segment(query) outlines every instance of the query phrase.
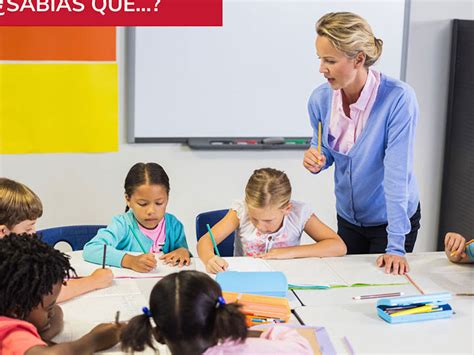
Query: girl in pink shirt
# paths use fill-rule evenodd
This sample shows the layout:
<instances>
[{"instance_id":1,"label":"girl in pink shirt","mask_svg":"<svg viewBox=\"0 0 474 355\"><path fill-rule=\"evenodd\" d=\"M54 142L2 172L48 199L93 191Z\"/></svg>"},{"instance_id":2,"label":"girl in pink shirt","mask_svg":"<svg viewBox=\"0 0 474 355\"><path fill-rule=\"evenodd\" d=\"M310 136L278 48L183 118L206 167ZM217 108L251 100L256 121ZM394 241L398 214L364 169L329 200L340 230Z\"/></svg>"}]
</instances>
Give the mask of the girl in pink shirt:
<instances>
[{"instance_id":1,"label":"girl in pink shirt","mask_svg":"<svg viewBox=\"0 0 474 355\"><path fill-rule=\"evenodd\" d=\"M150 309L143 307L143 314L133 318L123 330L121 336L123 351L143 351L146 345L153 347L153 337L159 342L168 346L172 354L206 355L243 354L313 354L308 342L295 331L285 327L277 327L268 329L258 338L247 338L247 331L245 317L239 310L240 306L236 303L226 304L219 285L205 273L194 271L184 271L166 276L155 285L150 296Z\"/></svg>"}]
</instances>

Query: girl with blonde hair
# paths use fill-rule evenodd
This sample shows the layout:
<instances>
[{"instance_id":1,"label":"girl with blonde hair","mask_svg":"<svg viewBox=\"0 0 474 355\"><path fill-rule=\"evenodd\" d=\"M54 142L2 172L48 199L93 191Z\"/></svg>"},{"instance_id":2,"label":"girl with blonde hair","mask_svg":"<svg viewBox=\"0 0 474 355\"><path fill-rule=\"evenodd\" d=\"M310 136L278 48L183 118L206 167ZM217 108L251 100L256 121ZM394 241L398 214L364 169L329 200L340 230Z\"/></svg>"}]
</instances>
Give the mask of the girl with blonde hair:
<instances>
[{"instance_id":1,"label":"girl with blonde hair","mask_svg":"<svg viewBox=\"0 0 474 355\"><path fill-rule=\"evenodd\" d=\"M244 200L235 201L228 213L211 230L215 238L215 242L219 244L235 230L236 234L234 242L234 256L255 256L255 257L284 259L317 256L317 257L334 256L340 256L346 254L346 248L340 237L336 233L317 218L310 206L302 202L291 200L291 187L288 177L284 172L270 168L262 168L254 171L246 186ZM197 247L199 256L205 265L208 272L216 273L225 270L228 264L225 260L214 254L213 246L210 234L207 233L199 239ZM307 245L300 245L301 238L303 231L318 243Z\"/></svg>"}]
</instances>

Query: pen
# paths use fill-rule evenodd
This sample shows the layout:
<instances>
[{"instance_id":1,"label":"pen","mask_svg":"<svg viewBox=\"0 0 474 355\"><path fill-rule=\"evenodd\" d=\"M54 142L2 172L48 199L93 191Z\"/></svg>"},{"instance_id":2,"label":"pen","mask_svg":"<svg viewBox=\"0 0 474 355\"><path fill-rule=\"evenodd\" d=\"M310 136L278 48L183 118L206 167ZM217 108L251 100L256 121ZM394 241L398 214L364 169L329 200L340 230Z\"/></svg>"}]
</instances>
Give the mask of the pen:
<instances>
[{"instance_id":1,"label":"pen","mask_svg":"<svg viewBox=\"0 0 474 355\"><path fill-rule=\"evenodd\" d=\"M212 232L209 224L206 224L207 229L208 229L213 246L216 253L216 255L220 257L220 254L218 249L217 246L214 236Z\"/></svg>"},{"instance_id":2,"label":"pen","mask_svg":"<svg viewBox=\"0 0 474 355\"><path fill-rule=\"evenodd\" d=\"M107 244L104 244L103 249L103 254L102 267L104 270L106 263L106 254Z\"/></svg>"},{"instance_id":3,"label":"pen","mask_svg":"<svg viewBox=\"0 0 474 355\"><path fill-rule=\"evenodd\" d=\"M118 324L119 324L119 321L120 311L117 311L116 314L115 319L115 323Z\"/></svg>"},{"instance_id":4,"label":"pen","mask_svg":"<svg viewBox=\"0 0 474 355\"><path fill-rule=\"evenodd\" d=\"M356 300L360 300L377 298L394 297L400 296L404 294L403 292L395 292L391 293L375 294L368 295L354 296L353 299Z\"/></svg>"}]
</instances>

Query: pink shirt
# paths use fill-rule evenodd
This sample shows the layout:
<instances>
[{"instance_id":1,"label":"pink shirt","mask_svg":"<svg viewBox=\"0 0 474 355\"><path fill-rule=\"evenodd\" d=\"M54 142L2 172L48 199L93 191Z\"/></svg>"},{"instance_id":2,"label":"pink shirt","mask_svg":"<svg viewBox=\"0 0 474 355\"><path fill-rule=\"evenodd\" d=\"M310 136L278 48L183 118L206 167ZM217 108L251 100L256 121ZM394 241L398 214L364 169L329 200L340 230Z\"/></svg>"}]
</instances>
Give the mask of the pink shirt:
<instances>
[{"instance_id":1,"label":"pink shirt","mask_svg":"<svg viewBox=\"0 0 474 355\"><path fill-rule=\"evenodd\" d=\"M343 109L342 94L340 89L333 92L331 115L329 126L329 133L328 142L332 149L344 154L347 154L355 143L363 130L366 124L377 95L378 88L380 83L380 73L369 68L367 80L357 101L349 106L350 112L350 117L347 117Z\"/></svg>"},{"instance_id":2,"label":"pink shirt","mask_svg":"<svg viewBox=\"0 0 474 355\"><path fill-rule=\"evenodd\" d=\"M28 322L18 319L0 316L0 354L18 355L22 355L31 348L38 345L45 346L47 345L40 337L37 330L34 325Z\"/></svg>"},{"instance_id":3,"label":"pink shirt","mask_svg":"<svg viewBox=\"0 0 474 355\"><path fill-rule=\"evenodd\" d=\"M276 355L283 354L288 354L311 355L313 352L308 341L294 330L283 326L276 326L264 331L259 338L248 338L242 343L231 341L227 341L208 349L204 353L204 355L220 355L243 354L272 354Z\"/></svg>"},{"instance_id":4,"label":"pink shirt","mask_svg":"<svg viewBox=\"0 0 474 355\"><path fill-rule=\"evenodd\" d=\"M152 253L158 253L162 251L162 248L165 243L166 235L166 231L165 218L163 217L156 227L152 230L145 228L139 224L137 225L142 233L153 241L150 251Z\"/></svg>"}]
</instances>

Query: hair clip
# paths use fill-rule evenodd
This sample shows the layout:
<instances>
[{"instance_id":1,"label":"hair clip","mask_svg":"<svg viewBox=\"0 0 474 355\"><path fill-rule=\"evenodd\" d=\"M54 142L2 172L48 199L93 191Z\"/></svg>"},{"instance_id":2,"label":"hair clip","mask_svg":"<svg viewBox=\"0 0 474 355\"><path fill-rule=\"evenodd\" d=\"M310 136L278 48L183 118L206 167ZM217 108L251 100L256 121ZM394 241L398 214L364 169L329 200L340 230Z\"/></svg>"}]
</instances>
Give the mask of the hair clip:
<instances>
[{"instance_id":1,"label":"hair clip","mask_svg":"<svg viewBox=\"0 0 474 355\"><path fill-rule=\"evenodd\" d=\"M143 307L142 310L143 314L150 318L152 317L152 315L148 307Z\"/></svg>"},{"instance_id":2,"label":"hair clip","mask_svg":"<svg viewBox=\"0 0 474 355\"><path fill-rule=\"evenodd\" d=\"M218 308L222 306L226 305L226 301L225 300L222 296L219 296L217 300L216 305L215 307Z\"/></svg>"}]
</instances>

